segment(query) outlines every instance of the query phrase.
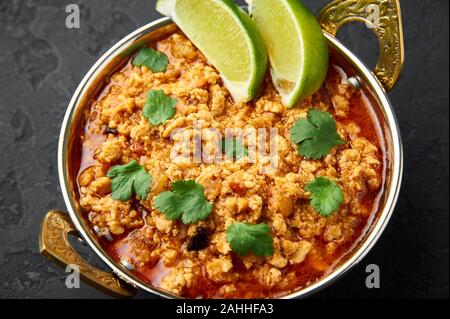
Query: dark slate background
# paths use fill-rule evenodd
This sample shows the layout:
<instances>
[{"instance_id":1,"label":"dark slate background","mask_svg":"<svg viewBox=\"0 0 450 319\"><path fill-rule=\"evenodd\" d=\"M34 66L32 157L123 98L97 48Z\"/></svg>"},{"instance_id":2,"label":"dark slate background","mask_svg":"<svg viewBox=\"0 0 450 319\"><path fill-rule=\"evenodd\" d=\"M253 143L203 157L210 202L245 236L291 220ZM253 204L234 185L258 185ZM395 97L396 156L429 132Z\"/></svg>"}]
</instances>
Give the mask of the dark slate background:
<instances>
[{"instance_id":1,"label":"dark slate background","mask_svg":"<svg viewBox=\"0 0 450 319\"><path fill-rule=\"evenodd\" d=\"M153 8L154 0L0 0L0 264L0 298L104 298L105 295L83 284L80 289L69 290L64 286L65 272L38 254L38 238L39 224L46 211L52 208L65 209L58 182L56 161L57 141L61 122L68 102L77 85L93 63L114 43L138 27L158 17ZM396 211L382 238L363 262L337 283L315 296L321 298L439 298L449 297L449 172L448 168L449 152L449 87L448 76L449 0L402 0L406 46L406 62L403 76L390 96L400 123L405 149L405 171L403 187ZM350 25L340 32L339 37L370 65L374 65L377 57L377 44L370 31L362 25ZM72 2L81 6L81 30L68 30L65 26L65 6ZM381 289L371 290L365 288L365 266L371 263L379 264L382 273ZM317 12L328 0L304 0ZM89 260L96 261L87 248L80 247ZM150 297L141 292L138 297Z\"/></svg>"}]
</instances>

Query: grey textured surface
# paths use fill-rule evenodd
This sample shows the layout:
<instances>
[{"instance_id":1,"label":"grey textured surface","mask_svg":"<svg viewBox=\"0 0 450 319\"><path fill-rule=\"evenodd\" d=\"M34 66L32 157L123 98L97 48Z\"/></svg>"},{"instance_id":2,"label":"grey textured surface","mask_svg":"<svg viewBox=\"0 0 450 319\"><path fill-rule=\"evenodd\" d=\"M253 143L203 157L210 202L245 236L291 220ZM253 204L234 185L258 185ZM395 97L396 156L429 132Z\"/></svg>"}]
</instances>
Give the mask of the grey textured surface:
<instances>
[{"instance_id":1,"label":"grey textured surface","mask_svg":"<svg viewBox=\"0 0 450 319\"><path fill-rule=\"evenodd\" d=\"M138 27L159 16L153 9L154 1L144 0L0 0L0 263L0 298L102 298L106 296L84 284L78 289L68 290L64 284L65 272L38 254L38 233L40 221L48 209L64 207L57 179L56 156L58 133L67 104L79 81L100 55L118 40ZM406 45L406 63L403 76L390 96L398 116L405 146L405 176L402 192L393 218L382 238L362 263L337 283L316 295L320 298L361 298L365 297L408 298L432 298L449 296L449 254L448 127L449 111L448 56L449 0L402 0ZM340 38L372 65L376 58L376 42L365 27L348 27L340 33ZM365 288L365 266L370 263L379 264L382 274L381 289L369 290ZM65 8L70 2L81 5L81 30L65 29ZM314 10L318 10L327 0L305 0ZM87 248L85 257L95 260ZM148 297L144 292L137 297Z\"/></svg>"}]
</instances>

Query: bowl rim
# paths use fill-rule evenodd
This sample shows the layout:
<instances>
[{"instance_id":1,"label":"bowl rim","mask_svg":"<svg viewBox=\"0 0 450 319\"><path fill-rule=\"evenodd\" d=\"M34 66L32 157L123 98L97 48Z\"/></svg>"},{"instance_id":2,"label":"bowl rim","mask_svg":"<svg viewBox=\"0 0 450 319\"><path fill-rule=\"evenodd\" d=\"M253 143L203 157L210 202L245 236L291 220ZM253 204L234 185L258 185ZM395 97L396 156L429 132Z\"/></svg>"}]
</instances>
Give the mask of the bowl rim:
<instances>
[{"instance_id":1,"label":"bowl rim","mask_svg":"<svg viewBox=\"0 0 450 319\"><path fill-rule=\"evenodd\" d=\"M380 107L384 114L392 141L391 170L391 181L385 191L387 195L384 206L368 235L352 255L329 274L307 287L280 297L280 299L291 299L309 296L334 282L347 272L364 258L376 243L386 227L393 213L399 195L403 173L403 149L398 122L386 92L372 71L353 53L337 39L324 31L330 47L337 50L355 69L359 76L372 91L373 96L378 99ZM59 181L65 204L67 208L72 221L84 240L117 276L134 286L157 296L165 298L184 298L154 287L146 283L115 261L105 252L86 227L82 217L76 207L76 201L71 194L67 165L67 149L72 126L72 121L81 99L105 66L142 36L150 32L173 23L170 18L161 18L139 28L120 40L101 56L86 74L78 86L68 105L62 124L59 138L57 158Z\"/></svg>"}]
</instances>

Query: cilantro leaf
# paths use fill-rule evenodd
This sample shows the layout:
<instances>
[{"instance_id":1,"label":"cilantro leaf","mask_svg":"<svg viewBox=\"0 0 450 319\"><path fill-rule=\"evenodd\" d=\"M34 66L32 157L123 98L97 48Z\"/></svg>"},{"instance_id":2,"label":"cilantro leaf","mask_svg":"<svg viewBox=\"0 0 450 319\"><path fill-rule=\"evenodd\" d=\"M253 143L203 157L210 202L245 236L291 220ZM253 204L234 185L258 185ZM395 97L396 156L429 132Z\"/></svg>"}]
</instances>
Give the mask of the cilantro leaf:
<instances>
[{"instance_id":1,"label":"cilantro leaf","mask_svg":"<svg viewBox=\"0 0 450 319\"><path fill-rule=\"evenodd\" d=\"M307 158L316 160L320 159L328 154L332 148L338 145L347 143L341 139L337 132L336 123L331 114L327 112L323 112L319 110L310 109L308 110L307 119L300 119L294 124L291 130L291 138L293 142L299 145L299 154Z\"/></svg>"},{"instance_id":2,"label":"cilantro leaf","mask_svg":"<svg viewBox=\"0 0 450 319\"><path fill-rule=\"evenodd\" d=\"M221 142L221 146L222 152L225 156L231 159L240 159L240 158L248 156L248 150L239 139L235 138L223 138Z\"/></svg>"},{"instance_id":3,"label":"cilantro leaf","mask_svg":"<svg viewBox=\"0 0 450 319\"><path fill-rule=\"evenodd\" d=\"M311 205L314 207L321 216L327 217L334 213L338 211L340 206L344 200L344 195L340 187L333 181L323 177L317 177L315 180L307 184L305 188L307 191L312 193Z\"/></svg>"},{"instance_id":4,"label":"cilantro leaf","mask_svg":"<svg viewBox=\"0 0 450 319\"><path fill-rule=\"evenodd\" d=\"M204 194L204 187L193 180L183 180L172 183L172 191L160 193L159 195L155 197L154 203L157 210L165 214L165 217L170 220L175 220L181 217L183 224L191 224L207 218L212 211L213 205L208 202Z\"/></svg>"},{"instance_id":5,"label":"cilantro leaf","mask_svg":"<svg viewBox=\"0 0 450 319\"><path fill-rule=\"evenodd\" d=\"M140 66L144 65L154 72L165 72L169 61L166 55L163 53L150 48L141 48L131 63L135 66Z\"/></svg>"},{"instance_id":6,"label":"cilantro leaf","mask_svg":"<svg viewBox=\"0 0 450 319\"><path fill-rule=\"evenodd\" d=\"M134 160L131 161L131 162L125 165L117 166L112 167L108 172L107 175L111 180L112 198L116 200L126 201L131 199L133 195L138 195L142 199L146 199L152 183L152 177L145 169Z\"/></svg>"},{"instance_id":7,"label":"cilantro leaf","mask_svg":"<svg viewBox=\"0 0 450 319\"><path fill-rule=\"evenodd\" d=\"M177 100L169 97L165 94L163 90L152 90L147 93L147 100L145 105L144 105L142 113L145 118L148 119L150 123L154 125L158 125L162 124L169 119L173 118L176 112L176 108Z\"/></svg>"},{"instance_id":8,"label":"cilantro leaf","mask_svg":"<svg viewBox=\"0 0 450 319\"><path fill-rule=\"evenodd\" d=\"M252 224L240 222L235 222L229 226L227 230L226 239L234 252L235 252L240 256L244 256L251 252L256 256L270 256L274 254L273 241L272 237L270 235L270 229L268 225L263 223L254 225Z\"/></svg>"}]
</instances>

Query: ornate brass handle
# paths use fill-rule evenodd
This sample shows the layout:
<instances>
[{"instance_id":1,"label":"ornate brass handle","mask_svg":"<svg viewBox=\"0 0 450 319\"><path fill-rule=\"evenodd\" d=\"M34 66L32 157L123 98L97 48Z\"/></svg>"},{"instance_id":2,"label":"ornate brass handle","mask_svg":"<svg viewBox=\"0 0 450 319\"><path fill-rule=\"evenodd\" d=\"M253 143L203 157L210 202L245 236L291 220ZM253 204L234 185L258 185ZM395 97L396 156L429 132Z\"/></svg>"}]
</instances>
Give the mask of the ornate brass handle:
<instances>
[{"instance_id":1,"label":"ornate brass handle","mask_svg":"<svg viewBox=\"0 0 450 319\"><path fill-rule=\"evenodd\" d=\"M389 91L393 88L398 79L403 67L404 59L404 45L402 21L399 0L335 0L321 10L318 19L324 30L334 36L335 36L339 28L346 23L353 21L358 21L366 23L373 30L377 37L380 45L380 56L374 72L385 89Z\"/></svg>"},{"instance_id":2,"label":"ornate brass handle","mask_svg":"<svg viewBox=\"0 0 450 319\"><path fill-rule=\"evenodd\" d=\"M131 297L136 293L136 289L115 276L114 274L101 271L90 265L75 252L68 240L68 234L79 235L67 214L53 210L46 214L41 225L41 229L39 241L40 251L44 256L54 260L60 264L65 266L70 264L79 266L81 278L91 285L105 292L117 297Z\"/></svg>"}]
</instances>

